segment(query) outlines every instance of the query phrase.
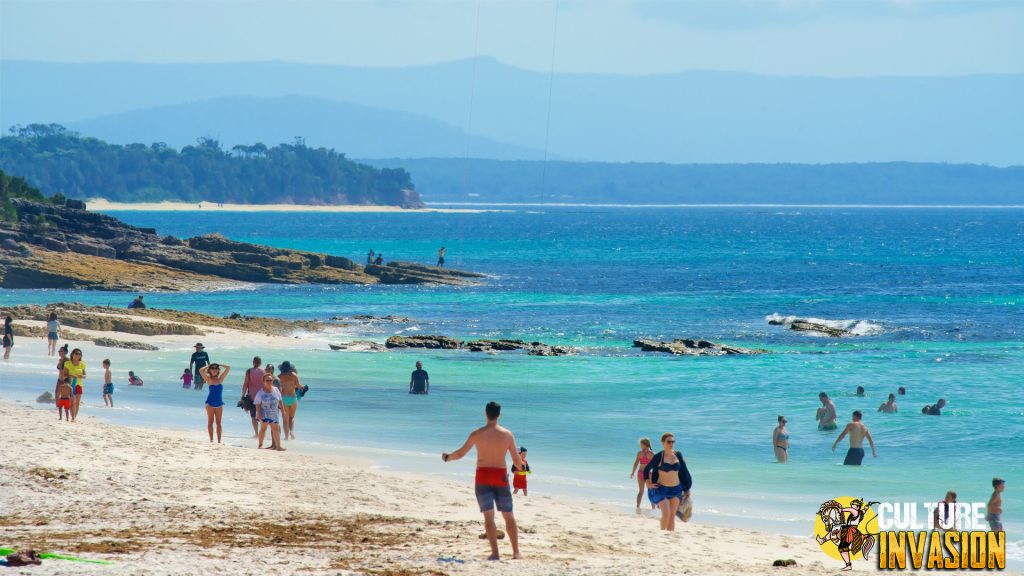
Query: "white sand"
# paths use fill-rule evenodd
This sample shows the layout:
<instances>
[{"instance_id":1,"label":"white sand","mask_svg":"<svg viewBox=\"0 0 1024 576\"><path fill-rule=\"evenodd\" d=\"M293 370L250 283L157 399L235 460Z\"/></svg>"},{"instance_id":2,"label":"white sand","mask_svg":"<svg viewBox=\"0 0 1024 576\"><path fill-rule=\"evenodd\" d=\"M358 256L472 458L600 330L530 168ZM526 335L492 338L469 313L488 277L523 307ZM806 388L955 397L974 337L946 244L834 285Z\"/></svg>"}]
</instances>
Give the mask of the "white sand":
<instances>
[{"instance_id":1,"label":"white sand","mask_svg":"<svg viewBox=\"0 0 1024 576\"><path fill-rule=\"evenodd\" d=\"M197 431L189 433L131 428L107 424L83 413L77 423L59 422L54 410L37 410L0 400L0 419L5 425L5 456L0 473L1 546L33 546L115 562L114 566L94 566L51 560L26 574L343 574L390 570L380 574L481 573L503 575L596 574L707 574L776 573L770 563L777 558L795 558L799 565L785 570L785 574L830 574L837 568L808 540L690 523L671 534L659 532L656 519L627 514L583 502L564 501L538 495L515 500L524 560L487 562L480 520L469 484L376 470L365 462L292 452L280 453L254 450L255 441L244 441L245 447L209 445L197 411ZM271 538L256 538L254 525L275 533ZM502 553L510 554L507 541L502 541ZM471 469L471 461L451 465Z\"/></svg>"},{"instance_id":2,"label":"white sand","mask_svg":"<svg viewBox=\"0 0 1024 576\"><path fill-rule=\"evenodd\" d=\"M87 200L88 209L95 211L169 211L192 212L293 212L376 213L420 213L431 212L472 213L487 212L488 210L466 208L462 209L439 209L435 208L407 209L395 206L341 205L328 205L324 206L292 204L231 204L227 203L220 205L214 202L207 201L192 203L167 201L157 202L125 203L111 202L101 198Z\"/></svg>"}]
</instances>

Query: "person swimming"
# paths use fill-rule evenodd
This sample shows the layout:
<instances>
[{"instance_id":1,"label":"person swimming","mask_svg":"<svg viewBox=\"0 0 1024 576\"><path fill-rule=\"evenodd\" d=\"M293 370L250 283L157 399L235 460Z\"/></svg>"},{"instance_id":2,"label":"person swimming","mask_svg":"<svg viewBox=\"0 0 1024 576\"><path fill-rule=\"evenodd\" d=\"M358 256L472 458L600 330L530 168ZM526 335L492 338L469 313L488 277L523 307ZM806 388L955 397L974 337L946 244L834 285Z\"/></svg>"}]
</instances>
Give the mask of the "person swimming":
<instances>
[{"instance_id":1,"label":"person swimming","mask_svg":"<svg viewBox=\"0 0 1024 576\"><path fill-rule=\"evenodd\" d=\"M890 413L894 413L898 412L898 408L895 401L897 395L890 393L886 402L880 405L878 412Z\"/></svg>"}]
</instances>

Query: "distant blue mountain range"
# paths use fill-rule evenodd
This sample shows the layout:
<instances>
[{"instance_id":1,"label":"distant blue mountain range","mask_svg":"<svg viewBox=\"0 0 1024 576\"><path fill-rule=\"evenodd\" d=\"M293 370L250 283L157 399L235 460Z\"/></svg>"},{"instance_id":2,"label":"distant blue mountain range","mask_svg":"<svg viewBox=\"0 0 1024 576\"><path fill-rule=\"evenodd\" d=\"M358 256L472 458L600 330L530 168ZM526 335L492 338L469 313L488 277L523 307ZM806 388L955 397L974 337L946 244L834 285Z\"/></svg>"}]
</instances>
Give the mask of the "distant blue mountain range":
<instances>
[{"instance_id":1,"label":"distant blue mountain range","mask_svg":"<svg viewBox=\"0 0 1024 576\"><path fill-rule=\"evenodd\" d=\"M354 157L416 156L538 159L547 148L549 157L588 161L696 163L809 163L897 161L971 163L1002 165L1024 164L1024 75L853 78L771 77L725 72L696 72L648 76L538 73L516 69L486 57L431 66L400 68L362 68L270 62L214 64L63 64L16 61L0 61L0 125L58 122L115 142L167 142L179 145L190 137L217 136L226 145L262 141L269 146L303 135L311 145L333 147Z\"/></svg>"}]
</instances>

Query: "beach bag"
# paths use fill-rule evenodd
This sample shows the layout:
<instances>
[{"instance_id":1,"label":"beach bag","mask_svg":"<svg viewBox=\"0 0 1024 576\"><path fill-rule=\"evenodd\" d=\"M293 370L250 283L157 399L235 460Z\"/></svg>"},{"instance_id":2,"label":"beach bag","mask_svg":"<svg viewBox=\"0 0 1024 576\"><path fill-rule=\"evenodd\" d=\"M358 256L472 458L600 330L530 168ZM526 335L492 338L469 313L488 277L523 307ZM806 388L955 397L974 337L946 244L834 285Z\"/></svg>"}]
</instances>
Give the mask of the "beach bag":
<instances>
[{"instance_id":1,"label":"beach bag","mask_svg":"<svg viewBox=\"0 0 1024 576\"><path fill-rule=\"evenodd\" d=\"M300 388L296 388L296 393L299 398L303 398L309 390L310 387L307 385L305 385Z\"/></svg>"},{"instance_id":2,"label":"beach bag","mask_svg":"<svg viewBox=\"0 0 1024 576\"><path fill-rule=\"evenodd\" d=\"M245 411L251 411L254 405L252 399L246 394L236 405L241 408Z\"/></svg>"}]
</instances>

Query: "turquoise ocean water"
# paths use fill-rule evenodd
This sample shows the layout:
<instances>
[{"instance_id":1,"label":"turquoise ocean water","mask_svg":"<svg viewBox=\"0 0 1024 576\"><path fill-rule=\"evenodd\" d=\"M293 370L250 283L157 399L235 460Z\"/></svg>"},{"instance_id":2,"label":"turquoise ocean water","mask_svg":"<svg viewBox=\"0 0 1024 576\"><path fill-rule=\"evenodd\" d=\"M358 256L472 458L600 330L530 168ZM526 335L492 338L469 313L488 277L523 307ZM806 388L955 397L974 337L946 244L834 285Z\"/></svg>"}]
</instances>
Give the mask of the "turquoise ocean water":
<instances>
[{"instance_id":1,"label":"turquoise ocean water","mask_svg":"<svg viewBox=\"0 0 1024 576\"><path fill-rule=\"evenodd\" d=\"M1020 557L1024 539L1021 450L1024 424L1024 211L1011 209L669 208L530 208L503 212L400 214L248 214L116 213L128 222L182 237L217 231L233 239L359 257L371 248L390 258L432 263L439 245L448 246L448 264L489 274L480 287L260 286L198 294L147 294L150 306L202 311L320 319L355 314L410 316L413 324L339 326L337 340L416 333L474 337L517 337L580 346L585 352L575 357L541 358L512 354L486 355L457 351L334 353L302 344L280 354L244 345L209 350L214 360L244 368L254 353L273 363L290 359L313 390L300 407L300 444L311 450L354 450L385 467L469 478L470 465L440 465L437 454L458 446L492 398L504 404L503 421L530 450L532 492L582 496L631 508L636 485L628 477L638 438L674 431L695 478L694 495L700 520L808 535L819 503L836 495L854 495L882 501L937 501L951 488L965 501L985 501L994 475L1008 479L1003 509L1012 555ZM110 356L122 374L132 368L147 380L144 389L118 388L118 410L103 411L98 388L87 393L85 412L128 424L203 429L203 393L181 390L177 379L191 352L185 348L148 353L145 365L124 366L118 350L87 350L87 362ZM840 466L845 449L829 451L835 435L815 430L814 414L821 389L833 395L842 418L860 408L878 444L879 457L858 468ZM629 344L636 338L697 337L771 349L775 353L757 357L683 358L637 353ZM25 345L0 370L0 396L27 401L51 385L49 362ZM0 304L70 301L121 306L131 299L124 293L0 290ZM831 319L863 335L833 340L792 332L766 321L772 314ZM790 464L775 465L770 436L778 413L790 418ZM416 359L431 373L432 395L412 398L404 393ZM226 429L232 442L245 443L249 424L240 410L227 410ZM900 385L909 389L897 415L876 414L878 405ZM942 396L951 402L941 418L922 416L919 409ZM865 399L852 396L858 384L868 389Z\"/></svg>"}]
</instances>

